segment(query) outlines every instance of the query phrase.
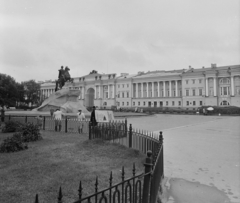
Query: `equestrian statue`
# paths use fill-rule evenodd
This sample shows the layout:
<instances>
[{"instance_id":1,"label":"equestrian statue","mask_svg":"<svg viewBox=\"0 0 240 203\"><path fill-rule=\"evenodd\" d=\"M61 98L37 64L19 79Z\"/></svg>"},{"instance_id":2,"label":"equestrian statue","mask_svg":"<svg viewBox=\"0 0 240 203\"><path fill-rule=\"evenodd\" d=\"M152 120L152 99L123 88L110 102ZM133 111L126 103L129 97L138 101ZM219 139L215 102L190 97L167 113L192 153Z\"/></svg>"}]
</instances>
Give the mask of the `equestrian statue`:
<instances>
[{"instance_id":1,"label":"equestrian statue","mask_svg":"<svg viewBox=\"0 0 240 203\"><path fill-rule=\"evenodd\" d=\"M60 67L62 68L58 70L59 72L58 76L58 80L56 80L56 83L55 92L62 88L65 84L65 82L69 82L73 83L73 77L72 79L69 73L69 69L70 70L66 65L65 70L63 66Z\"/></svg>"}]
</instances>

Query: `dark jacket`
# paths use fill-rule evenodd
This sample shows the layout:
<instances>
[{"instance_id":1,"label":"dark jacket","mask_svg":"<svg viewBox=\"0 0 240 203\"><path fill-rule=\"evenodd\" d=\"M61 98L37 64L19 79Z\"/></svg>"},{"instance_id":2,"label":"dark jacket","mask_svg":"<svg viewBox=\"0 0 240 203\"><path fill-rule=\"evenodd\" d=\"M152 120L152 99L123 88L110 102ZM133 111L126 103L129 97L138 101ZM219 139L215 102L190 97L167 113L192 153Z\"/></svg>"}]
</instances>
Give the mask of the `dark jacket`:
<instances>
[{"instance_id":1,"label":"dark jacket","mask_svg":"<svg viewBox=\"0 0 240 203\"><path fill-rule=\"evenodd\" d=\"M92 125L92 126L96 126L97 124L96 118L95 115L95 110L93 110L91 114L90 120Z\"/></svg>"}]
</instances>

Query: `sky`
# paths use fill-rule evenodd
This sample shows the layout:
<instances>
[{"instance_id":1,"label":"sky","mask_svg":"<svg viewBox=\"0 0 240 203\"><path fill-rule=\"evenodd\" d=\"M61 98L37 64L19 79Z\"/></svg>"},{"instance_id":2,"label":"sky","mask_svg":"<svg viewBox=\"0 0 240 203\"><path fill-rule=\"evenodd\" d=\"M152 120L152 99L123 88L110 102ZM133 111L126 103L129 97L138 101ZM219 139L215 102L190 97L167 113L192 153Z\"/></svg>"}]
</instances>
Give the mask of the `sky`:
<instances>
[{"instance_id":1,"label":"sky","mask_svg":"<svg viewBox=\"0 0 240 203\"><path fill-rule=\"evenodd\" d=\"M190 66L194 68L210 67L213 62L219 66L240 64L240 0L234 0L138 0L0 0L0 72L12 76L18 82L34 79L36 81L55 80L58 76L58 70L62 66L69 66L71 77L80 77L88 74L93 70L103 73L128 73L132 74L143 71L186 69Z\"/></svg>"}]
</instances>

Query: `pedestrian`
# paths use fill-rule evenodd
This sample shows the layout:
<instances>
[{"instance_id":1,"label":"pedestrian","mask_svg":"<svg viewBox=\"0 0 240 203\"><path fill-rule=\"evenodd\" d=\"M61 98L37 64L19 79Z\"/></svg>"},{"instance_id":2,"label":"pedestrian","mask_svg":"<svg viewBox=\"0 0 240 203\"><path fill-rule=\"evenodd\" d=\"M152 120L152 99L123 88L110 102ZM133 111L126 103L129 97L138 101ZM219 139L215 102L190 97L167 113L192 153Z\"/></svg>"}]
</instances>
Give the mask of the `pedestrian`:
<instances>
[{"instance_id":1,"label":"pedestrian","mask_svg":"<svg viewBox=\"0 0 240 203\"><path fill-rule=\"evenodd\" d=\"M93 126L97 126L97 123L95 113L95 109L96 109L94 105L92 108L92 110L90 120L90 121L92 125Z\"/></svg>"},{"instance_id":2,"label":"pedestrian","mask_svg":"<svg viewBox=\"0 0 240 203\"><path fill-rule=\"evenodd\" d=\"M53 117L55 121L55 131L61 131L61 126L62 118L63 114L61 110L60 112L60 109L55 109L57 110L53 113Z\"/></svg>"},{"instance_id":3,"label":"pedestrian","mask_svg":"<svg viewBox=\"0 0 240 203\"><path fill-rule=\"evenodd\" d=\"M50 109L50 113L52 119L53 117L54 109Z\"/></svg>"},{"instance_id":4,"label":"pedestrian","mask_svg":"<svg viewBox=\"0 0 240 203\"><path fill-rule=\"evenodd\" d=\"M79 122L78 129L79 134L83 133L84 124L85 118L85 114L81 111L83 110L79 109L77 114L78 122Z\"/></svg>"},{"instance_id":5,"label":"pedestrian","mask_svg":"<svg viewBox=\"0 0 240 203\"><path fill-rule=\"evenodd\" d=\"M43 125L43 119L42 115L40 115L36 117L37 121L37 124L39 127L41 129Z\"/></svg>"}]
</instances>

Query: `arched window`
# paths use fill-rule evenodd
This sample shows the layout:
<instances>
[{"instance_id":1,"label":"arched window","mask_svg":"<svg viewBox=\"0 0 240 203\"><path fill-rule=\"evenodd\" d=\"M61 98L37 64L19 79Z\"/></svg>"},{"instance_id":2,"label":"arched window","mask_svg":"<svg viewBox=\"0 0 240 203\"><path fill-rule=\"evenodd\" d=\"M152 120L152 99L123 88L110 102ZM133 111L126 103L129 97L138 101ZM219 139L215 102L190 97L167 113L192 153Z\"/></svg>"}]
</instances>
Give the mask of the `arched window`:
<instances>
[{"instance_id":1,"label":"arched window","mask_svg":"<svg viewBox=\"0 0 240 203\"><path fill-rule=\"evenodd\" d=\"M220 79L220 84L230 84L230 79L228 78L224 78Z\"/></svg>"},{"instance_id":2,"label":"arched window","mask_svg":"<svg viewBox=\"0 0 240 203\"><path fill-rule=\"evenodd\" d=\"M228 102L225 100L221 102L220 105L224 106L229 105L230 105L229 102Z\"/></svg>"}]
</instances>

